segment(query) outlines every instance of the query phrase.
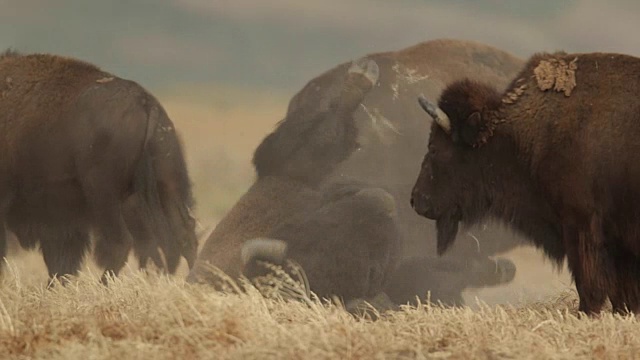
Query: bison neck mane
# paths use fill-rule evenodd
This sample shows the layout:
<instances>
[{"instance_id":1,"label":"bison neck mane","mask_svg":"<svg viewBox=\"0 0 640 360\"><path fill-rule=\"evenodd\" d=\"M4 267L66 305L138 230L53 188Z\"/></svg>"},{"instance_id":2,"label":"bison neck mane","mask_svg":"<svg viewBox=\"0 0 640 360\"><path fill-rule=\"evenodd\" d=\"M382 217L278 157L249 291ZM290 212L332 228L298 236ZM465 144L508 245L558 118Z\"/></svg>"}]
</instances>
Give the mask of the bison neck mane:
<instances>
[{"instance_id":1,"label":"bison neck mane","mask_svg":"<svg viewBox=\"0 0 640 360\"><path fill-rule=\"evenodd\" d=\"M483 196L477 197L476 202L470 206L465 206L463 217L465 223L471 225L487 217L493 218L505 224L532 242L537 248L541 248L547 257L554 261L560 267L565 257L565 250L562 244L560 222L558 216L552 207L542 195L531 177L527 167L517 158L516 145L509 137L497 132L486 146L473 150L480 154L482 164L482 181L478 181L478 188L474 190Z\"/></svg>"},{"instance_id":2,"label":"bison neck mane","mask_svg":"<svg viewBox=\"0 0 640 360\"><path fill-rule=\"evenodd\" d=\"M554 54L538 54L532 57L503 93L500 93L486 84L469 82L460 82L456 88L449 90L452 95L449 101L449 106L455 108L454 119L474 119L468 115L479 111L482 115L479 123L466 123L458 124L459 128L467 127L476 130L471 142L483 163L480 188L475 190L485 196L477 198L477 205L467 207L468 213L462 217L476 223L483 215L488 215L503 222L527 238L537 247L543 249L545 255L561 266L565 256L565 250L562 244L560 218L545 196L535 178L535 174L541 150L534 140L539 135L546 131L547 125L535 120L535 114L543 104L536 104L528 93L532 91L539 92L534 75L534 71L542 59L561 58L565 53ZM465 100L460 104L454 103L456 99Z\"/></svg>"}]
</instances>

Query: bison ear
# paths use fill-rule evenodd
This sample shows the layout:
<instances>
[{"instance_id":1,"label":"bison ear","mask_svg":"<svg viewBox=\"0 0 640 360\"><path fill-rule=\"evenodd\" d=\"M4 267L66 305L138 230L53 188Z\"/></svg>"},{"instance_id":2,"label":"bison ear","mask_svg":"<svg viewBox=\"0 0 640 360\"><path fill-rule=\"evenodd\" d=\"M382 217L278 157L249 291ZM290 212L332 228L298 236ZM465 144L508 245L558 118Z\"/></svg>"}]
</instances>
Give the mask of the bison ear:
<instances>
[{"instance_id":1,"label":"bison ear","mask_svg":"<svg viewBox=\"0 0 640 360\"><path fill-rule=\"evenodd\" d=\"M462 141L469 145L473 145L476 144L481 128L482 118L480 112L473 112L462 125L460 129L460 137Z\"/></svg>"}]
</instances>

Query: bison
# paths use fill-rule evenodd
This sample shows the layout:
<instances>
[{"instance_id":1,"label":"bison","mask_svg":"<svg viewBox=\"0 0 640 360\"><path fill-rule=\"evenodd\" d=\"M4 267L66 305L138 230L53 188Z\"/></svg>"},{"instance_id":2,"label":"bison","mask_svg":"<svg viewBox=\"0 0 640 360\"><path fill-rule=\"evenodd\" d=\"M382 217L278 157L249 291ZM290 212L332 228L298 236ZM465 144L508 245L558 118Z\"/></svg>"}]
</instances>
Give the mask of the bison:
<instances>
[{"instance_id":1,"label":"bison","mask_svg":"<svg viewBox=\"0 0 640 360\"><path fill-rule=\"evenodd\" d=\"M191 186L180 141L173 124L156 98L136 83L108 73L91 64L75 59L49 54L22 54L9 50L0 56L0 236L0 258L6 255L6 227L16 234L22 248L33 248L39 243L50 277L76 274L90 243L90 234L95 235L95 256L97 264L109 272L117 274L124 264L132 246L144 264L149 257L159 262L158 246L164 252L169 272L173 273L182 255L192 267L197 253Z\"/></svg>"},{"instance_id":2,"label":"bison","mask_svg":"<svg viewBox=\"0 0 640 360\"><path fill-rule=\"evenodd\" d=\"M268 261L283 266L285 260L291 259L300 265L306 274L311 290L320 298L340 297L345 303L358 299L371 300L381 293L388 284L390 275L397 265L400 246L399 229L396 220L396 204L392 195L380 188L345 183L332 185L323 192L322 203L315 209L296 215L279 225L264 238L247 241L242 248L243 274L249 278L264 274L256 260Z\"/></svg>"},{"instance_id":3,"label":"bison","mask_svg":"<svg viewBox=\"0 0 640 360\"><path fill-rule=\"evenodd\" d=\"M488 217L496 218L518 231L559 265L566 260L579 296L579 311L592 315L599 313L608 296L615 312L631 311L637 314L640 309L640 242L636 239L640 228L640 166L633 156L640 148L640 102L636 100L640 87L636 74L640 73L640 59L623 54L557 52L536 54L530 58L504 91L497 90L490 83L464 79L450 83L440 96L437 105L424 98L419 99L420 106L434 119L420 173L415 182L410 201L416 212L436 222L438 230L437 251L443 254L454 241L460 222L467 226Z\"/></svg>"},{"instance_id":4,"label":"bison","mask_svg":"<svg viewBox=\"0 0 640 360\"><path fill-rule=\"evenodd\" d=\"M318 188L321 184L348 179L359 180L373 186L383 188L395 197L402 244L402 257L416 254L435 255L431 245L435 242L435 224L414 213L408 200L417 172L413 163L419 162L426 150L422 134L429 131L427 125L418 119L420 109L414 109L415 97L422 93L436 97L447 83L465 76L506 86L523 64L522 60L503 51L480 43L446 39L429 41L398 51L376 53L366 56L358 62L364 68L369 60L376 64L377 81L374 86L368 86L366 81L354 83L354 78L344 75L353 64L343 63L309 81L290 101L286 116L256 149L253 162L258 175L256 181L221 220L205 243L187 280L192 281L205 277L207 263L216 266L234 278L241 272L240 249L244 241L257 237L265 237L279 224L307 208L319 198ZM461 234L451 256L481 259L523 244L520 238L496 226L477 226L472 235ZM341 114L336 112L336 105L345 109Z\"/></svg>"}]
</instances>

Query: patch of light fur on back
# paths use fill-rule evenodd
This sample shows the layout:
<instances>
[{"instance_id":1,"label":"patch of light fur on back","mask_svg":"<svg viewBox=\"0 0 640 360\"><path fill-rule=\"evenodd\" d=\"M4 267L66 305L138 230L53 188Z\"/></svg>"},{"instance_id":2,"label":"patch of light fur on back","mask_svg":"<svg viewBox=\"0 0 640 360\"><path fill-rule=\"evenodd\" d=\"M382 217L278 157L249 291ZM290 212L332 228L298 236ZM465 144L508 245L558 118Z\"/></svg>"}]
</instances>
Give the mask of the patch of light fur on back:
<instances>
[{"instance_id":1,"label":"patch of light fur on back","mask_svg":"<svg viewBox=\"0 0 640 360\"><path fill-rule=\"evenodd\" d=\"M369 117L371 121L374 132L380 137L383 142L387 144L391 142L388 136L385 136L385 132L383 128L385 127L389 129L395 133L402 136L398 129L394 126L392 122L385 117L385 116L381 114L378 108L373 108L373 112L369 110L369 109L365 104L361 103L360 105L364 110Z\"/></svg>"},{"instance_id":2,"label":"patch of light fur on back","mask_svg":"<svg viewBox=\"0 0 640 360\"><path fill-rule=\"evenodd\" d=\"M400 84L409 85L414 84L421 81L429 79L429 75L422 75L415 69L411 69L405 66L400 65L397 61L391 68L396 74L396 82L391 85L391 91L393 91L393 101L397 100L400 96Z\"/></svg>"},{"instance_id":3,"label":"patch of light fur on back","mask_svg":"<svg viewBox=\"0 0 640 360\"><path fill-rule=\"evenodd\" d=\"M401 64L396 62L391 69L396 73L396 79L395 83L391 84L391 89L393 93L393 99L394 101L399 98L400 82L409 85L428 79L430 75L420 75L416 69L411 69L401 65Z\"/></svg>"}]
</instances>

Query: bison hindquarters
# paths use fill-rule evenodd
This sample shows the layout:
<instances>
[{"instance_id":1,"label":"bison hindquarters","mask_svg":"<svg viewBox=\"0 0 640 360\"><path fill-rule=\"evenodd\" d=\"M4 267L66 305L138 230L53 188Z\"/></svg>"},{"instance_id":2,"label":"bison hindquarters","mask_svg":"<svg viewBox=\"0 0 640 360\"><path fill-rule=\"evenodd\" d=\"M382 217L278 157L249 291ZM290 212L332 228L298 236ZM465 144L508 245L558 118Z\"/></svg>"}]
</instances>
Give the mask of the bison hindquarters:
<instances>
[{"instance_id":1,"label":"bison hindquarters","mask_svg":"<svg viewBox=\"0 0 640 360\"><path fill-rule=\"evenodd\" d=\"M356 188L349 184L330 187L330 193L323 194L326 202L313 211L290 219L272 231L268 236L286 242L286 257L295 261L304 269L312 291L321 298L340 297L346 302L353 299L369 299L379 295L397 261L400 245L399 233L396 221L396 206L393 197L383 189L370 187Z\"/></svg>"}]
</instances>

